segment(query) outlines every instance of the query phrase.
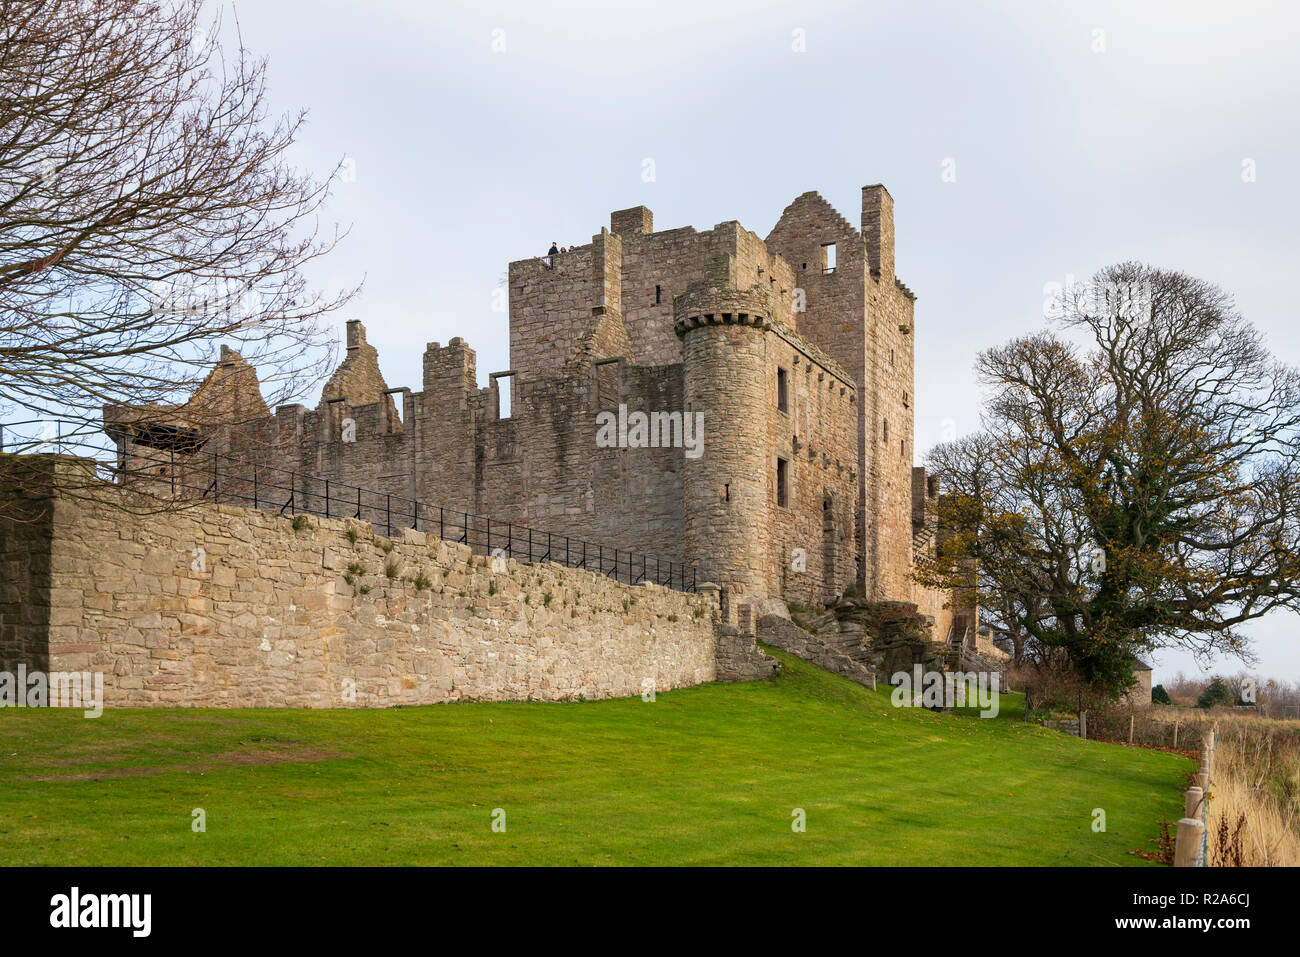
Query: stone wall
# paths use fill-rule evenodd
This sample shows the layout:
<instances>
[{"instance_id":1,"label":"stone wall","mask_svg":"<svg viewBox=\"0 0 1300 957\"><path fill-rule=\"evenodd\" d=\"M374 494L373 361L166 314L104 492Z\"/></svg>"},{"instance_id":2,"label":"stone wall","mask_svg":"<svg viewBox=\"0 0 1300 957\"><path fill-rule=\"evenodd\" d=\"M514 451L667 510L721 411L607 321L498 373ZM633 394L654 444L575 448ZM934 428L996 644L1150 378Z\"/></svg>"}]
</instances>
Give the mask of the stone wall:
<instances>
[{"instance_id":1,"label":"stone wall","mask_svg":"<svg viewBox=\"0 0 1300 957\"><path fill-rule=\"evenodd\" d=\"M50 623L51 546L53 511L44 487L54 463L50 457L0 454L0 580L0 671L13 673L20 663L41 671L48 670L48 639Z\"/></svg>"},{"instance_id":2,"label":"stone wall","mask_svg":"<svg viewBox=\"0 0 1300 957\"><path fill-rule=\"evenodd\" d=\"M718 602L713 590L692 596L653 585L628 586L594 573L552 564L525 565L473 555L468 548L409 530L396 539L379 538L368 523L347 519L293 518L227 505L200 505L173 512L133 515L118 508L126 494L110 486L101 499L52 495L46 523L0 522L0 545L7 568L49 569L47 597L19 576L7 581L0 610L6 671L20 662L50 670L103 672L108 706L371 707L467 700L606 698L688 686L716 679ZM45 629L22 609L43 604L49 609ZM737 650L728 646L726 661L736 660Z\"/></svg>"}]
</instances>

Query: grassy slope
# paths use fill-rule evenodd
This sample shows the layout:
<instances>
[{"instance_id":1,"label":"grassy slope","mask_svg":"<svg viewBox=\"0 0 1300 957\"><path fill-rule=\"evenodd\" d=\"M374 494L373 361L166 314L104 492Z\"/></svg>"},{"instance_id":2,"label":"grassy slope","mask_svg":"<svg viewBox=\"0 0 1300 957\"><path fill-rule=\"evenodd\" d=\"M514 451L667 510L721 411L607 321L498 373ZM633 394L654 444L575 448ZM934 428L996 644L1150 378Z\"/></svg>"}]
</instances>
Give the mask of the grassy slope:
<instances>
[{"instance_id":1,"label":"grassy slope","mask_svg":"<svg viewBox=\"0 0 1300 957\"><path fill-rule=\"evenodd\" d=\"M1166 754L1086 742L1013 720L1023 702L1008 702L999 721L891 708L886 691L872 692L783 654L787 671L775 681L742 685L709 685L660 695L654 704L636 698L573 704L483 703L388 710L109 710L97 721L54 710L0 709L0 864L654 864L1142 864L1130 849L1152 850L1159 817L1177 818L1188 760ZM792 833L790 815L797 806L807 813L807 832ZM1091 812L1098 806L1107 812L1107 832L1093 834ZM191 832L191 809L206 810L207 833ZM491 812L506 809L507 833L492 833Z\"/></svg>"}]
</instances>

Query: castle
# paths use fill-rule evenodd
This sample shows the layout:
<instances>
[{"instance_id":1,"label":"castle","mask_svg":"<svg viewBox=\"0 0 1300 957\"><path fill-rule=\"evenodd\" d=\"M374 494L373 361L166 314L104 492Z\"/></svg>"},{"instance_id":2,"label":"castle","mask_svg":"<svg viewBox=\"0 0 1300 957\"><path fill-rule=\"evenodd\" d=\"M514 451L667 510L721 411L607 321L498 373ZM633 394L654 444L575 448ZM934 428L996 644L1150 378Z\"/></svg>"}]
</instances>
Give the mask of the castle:
<instances>
[{"instance_id":1,"label":"castle","mask_svg":"<svg viewBox=\"0 0 1300 957\"><path fill-rule=\"evenodd\" d=\"M734 222L654 231L651 211L641 206L615 212L589 245L509 264L509 366L478 386L475 352L460 338L426 347L421 391L388 386L361 322L347 322L346 354L313 410L298 404L267 409L254 368L230 348L187 404L171 409L106 407L105 430L118 442L118 476L194 490L199 508L127 519L89 497L61 495L58 477L87 463L50 464L56 479L31 491L32 522L0 526L0 551L30 571L0 606L0 664L106 672L109 703L338 706L339 687L352 686L358 706L486 698L605 696L769 675L777 663L755 648L754 637L867 683L918 662L960 664L980 640L977 609L915 582L912 570L936 548L938 487L913 461L914 294L895 276L893 201L883 185L864 187L859 229L812 191L795 198L765 240ZM529 532L522 562L487 562L493 527ZM221 461L250 462L291 478L272 494L252 471L238 493ZM464 513L464 531L446 528L445 509ZM470 521L487 523L487 543L471 534ZM392 499L415 507L394 521ZM791 610L820 617L797 628Z\"/></svg>"},{"instance_id":2,"label":"castle","mask_svg":"<svg viewBox=\"0 0 1300 957\"><path fill-rule=\"evenodd\" d=\"M951 622L948 596L922 589L911 578L913 563L934 547L937 486L913 463L914 295L895 275L893 198L881 184L862 189L861 228L855 228L815 191L803 194L787 207L765 241L733 220L702 233L691 227L654 231L651 211L643 206L617 211L589 244L561 254L512 262L508 272L510 369L492 373L479 389L475 353L461 338L427 345L421 392L388 387L360 322L347 323L346 357L327 383L315 410L297 404L266 411L254 371L228 350L204 388L228 385L229 425L211 447L238 453L263 448L277 467L679 562L755 603L774 598L820 607L852 587L869 600L911 602L935 620L935 637L946 638ZM132 437L118 433L125 457L132 453Z\"/></svg>"}]
</instances>

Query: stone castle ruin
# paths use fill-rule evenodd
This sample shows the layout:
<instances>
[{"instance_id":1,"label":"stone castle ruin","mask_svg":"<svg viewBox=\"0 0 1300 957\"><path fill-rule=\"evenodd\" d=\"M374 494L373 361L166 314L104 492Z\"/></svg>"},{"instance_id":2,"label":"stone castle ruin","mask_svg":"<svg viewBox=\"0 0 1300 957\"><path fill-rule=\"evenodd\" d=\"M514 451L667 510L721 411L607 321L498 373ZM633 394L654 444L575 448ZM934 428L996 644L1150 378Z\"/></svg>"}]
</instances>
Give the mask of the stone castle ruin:
<instances>
[{"instance_id":1,"label":"stone castle ruin","mask_svg":"<svg viewBox=\"0 0 1300 957\"><path fill-rule=\"evenodd\" d=\"M347 322L346 353L314 409L295 404L267 410L254 369L228 348L193 400L207 409L201 436L187 427L186 410L105 409L105 428L117 441L122 472L172 484L177 470L201 471L206 457L252 462L293 476L293 494L318 497L324 483L417 504L415 548L437 547L439 568L453 567L445 526L417 530L429 507L489 518L489 525L526 527L566 541L566 556L528 550L525 562L553 561L572 569L571 541L600 544L601 551L655 557L659 574L629 575L623 588L695 593L656 601L655 641L672 631L665 653L683 663L657 687L771 673L771 662L753 648L753 635L866 682L884 668L940 659L951 648L975 650L977 610L915 583L911 572L936 548L938 484L913 465L914 295L895 275L893 199L882 185L863 188L860 227L855 227L813 191L791 202L765 240L733 221L703 232L690 227L654 231L651 211L641 206L616 212L589 244L558 255L513 261L508 272L510 365L479 388L475 353L460 337L426 346L421 391L388 386L361 322ZM517 652L532 627L522 620L510 640L523 669L510 682L491 674L491 658L476 662L478 679L457 678L458 661L419 664L441 680L418 700L631 693L656 656L653 646L639 648L631 671L600 660L600 628L581 624L593 668L621 673L614 683L580 675L541 686L529 669L554 667L545 654ZM373 694L371 703L395 703L410 686L418 652L385 652L372 644L360 593L348 595L346 640L360 642L390 694ZM337 554L348 519L326 506L314 545L332 579L350 564ZM101 642L80 640L75 645L129 673L148 668L100 648L112 635L96 625ZM232 620L193 623L217 635L257 631ZM822 617L814 633L789 621L788 606ZM511 561L515 600L528 593L529 574ZM465 548L475 596L487 596L470 548ZM314 626L309 618L290 652L298 662ZM328 687L317 697L289 694L296 703L328 704ZM236 702L202 686L190 698ZM347 586L320 581L334 604ZM259 515L254 543L272 533ZM706 612L714 626L703 640L699 618ZM143 703L166 702L142 693L122 696ZM632 607L626 595L600 608ZM543 628L551 642L564 622ZM214 424L211 394L222 396ZM278 698L274 683L257 700ZM270 550L288 560L283 542ZM394 537L391 514L382 532Z\"/></svg>"}]
</instances>

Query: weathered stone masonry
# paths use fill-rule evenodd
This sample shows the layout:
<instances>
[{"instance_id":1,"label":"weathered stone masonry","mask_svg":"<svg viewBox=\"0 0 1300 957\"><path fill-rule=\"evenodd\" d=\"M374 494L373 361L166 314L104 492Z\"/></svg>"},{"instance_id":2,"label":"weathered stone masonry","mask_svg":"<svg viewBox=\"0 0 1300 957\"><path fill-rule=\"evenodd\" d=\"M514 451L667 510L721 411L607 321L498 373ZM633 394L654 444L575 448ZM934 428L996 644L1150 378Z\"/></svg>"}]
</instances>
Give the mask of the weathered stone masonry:
<instances>
[{"instance_id":1,"label":"weathered stone masonry","mask_svg":"<svg viewBox=\"0 0 1300 957\"><path fill-rule=\"evenodd\" d=\"M151 515L131 515L101 496L54 494L26 504L49 518L38 524L0 521L0 558L7 568L33 568L44 576L6 578L0 624L0 670L102 671L107 706L371 707L469 700L605 698L663 691L721 678L753 678L772 673L746 638L720 620L717 590L690 595L653 585L629 586L591 572L550 564L524 565L472 555L469 548L407 529L399 539L382 539L367 522L300 516L298 521L246 508L210 504ZM45 609L48 622L23 618L23 608Z\"/></svg>"},{"instance_id":2,"label":"weathered stone masonry","mask_svg":"<svg viewBox=\"0 0 1300 957\"><path fill-rule=\"evenodd\" d=\"M851 589L861 600L906 606L919 615L931 641L946 641L955 620L977 624L976 609L954 609L952 596L920 587L911 575L942 539L934 521L939 491L913 461L914 295L895 275L893 200L883 185L864 186L859 228L812 191L789 204L765 240L732 221L702 232L689 227L657 231L645 206L616 211L590 244L557 256L522 259L509 265L510 368L490 374L480 389L474 351L459 337L426 347L421 391L388 387L360 322L347 323L347 355L313 410L299 404L266 411L253 368L228 349L196 399L225 390L226 422L203 430L204 453L226 452L320 480L345 483L698 568L698 578L727 587L737 622L747 607L752 623L783 601L831 607ZM596 416L621 409L704 416L704 454L690 458L681 446L597 447ZM128 464L138 452L130 422L159 411L110 409L105 418ZM164 417L184 428L188 406ZM502 415L501 390L510 389L510 413Z\"/></svg>"},{"instance_id":3,"label":"weathered stone masonry","mask_svg":"<svg viewBox=\"0 0 1300 957\"><path fill-rule=\"evenodd\" d=\"M927 483L913 477L913 296L894 274L892 199L882 185L864 187L860 231L812 191L789 205L766 240L730 221L703 233L688 227L655 232L649 209L618 210L590 244L561 255L520 260L509 265L510 367L478 387L475 353L462 339L428 345L421 392L388 388L360 323L348 323L347 359L331 379L316 409L290 405L262 415L254 375L233 352L222 359L225 375L247 393L246 414L211 436L204 449L261 455L279 468L399 495L672 561L725 566L735 580L719 580L756 600L778 597L823 606L852 584L867 599L913 602L926 608L944 633L946 596L925 592L910 577L926 537ZM681 448L597 448L595 415L620 408L705 414L705 451L701 460L686 459ZM718 534L732 545L712 550L700 531ZM512 396L510 416L501 415L500 392L508 387Z\"/></svg>"}]
</instances>

